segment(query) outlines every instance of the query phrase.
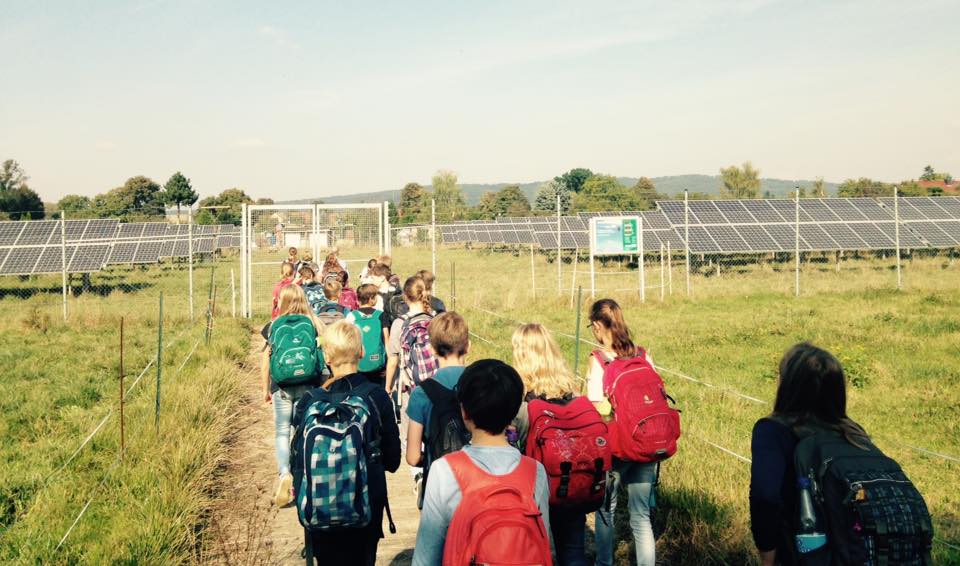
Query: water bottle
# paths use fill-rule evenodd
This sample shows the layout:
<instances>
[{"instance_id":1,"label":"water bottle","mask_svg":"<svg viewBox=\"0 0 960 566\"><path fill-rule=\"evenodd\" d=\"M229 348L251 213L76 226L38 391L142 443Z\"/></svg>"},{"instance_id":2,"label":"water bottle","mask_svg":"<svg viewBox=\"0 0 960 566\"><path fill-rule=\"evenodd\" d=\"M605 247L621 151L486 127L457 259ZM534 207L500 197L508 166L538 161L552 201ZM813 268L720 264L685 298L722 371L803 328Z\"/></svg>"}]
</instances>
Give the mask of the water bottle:
<instances>
[{"instance_id":1,"label":"water bottle","mask_svg":"<svg viewBox=\"0 0 960 566\"><path fill-rule=\"evenodd\" d=\"M800 477L797 481L799 493L800 529L795 538L798 551L802 554L810 553L826 545L826 534L819 529L811 491L811 480L807 477Z\"/></svg>"}]
</instances>

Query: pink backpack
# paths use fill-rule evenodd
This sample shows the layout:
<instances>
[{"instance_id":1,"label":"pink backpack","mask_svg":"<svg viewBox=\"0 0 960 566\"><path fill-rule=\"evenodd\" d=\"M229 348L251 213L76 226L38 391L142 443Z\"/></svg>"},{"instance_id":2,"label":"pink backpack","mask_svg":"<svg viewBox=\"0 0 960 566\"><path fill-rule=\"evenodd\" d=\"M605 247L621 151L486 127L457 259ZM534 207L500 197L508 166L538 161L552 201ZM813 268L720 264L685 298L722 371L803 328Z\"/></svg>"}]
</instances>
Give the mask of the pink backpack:
<instances>
[{"instance_id":1,"label":"pink backpack","mask_svg":"<svg viewBox=\"0 0 960 566\"><path fill-rule=\"evenodd\" d=\"M609 358L602 350L594 350L593 355L603 368L603 390L613 409L614 455L621 460L644 463L655 462L667 459L675 453L681 432L679 411L671 407L672 398L666 393L663 380L649 362L643 350L638 348L636 356L630 357Z\"/></svg>"}]
</instances>

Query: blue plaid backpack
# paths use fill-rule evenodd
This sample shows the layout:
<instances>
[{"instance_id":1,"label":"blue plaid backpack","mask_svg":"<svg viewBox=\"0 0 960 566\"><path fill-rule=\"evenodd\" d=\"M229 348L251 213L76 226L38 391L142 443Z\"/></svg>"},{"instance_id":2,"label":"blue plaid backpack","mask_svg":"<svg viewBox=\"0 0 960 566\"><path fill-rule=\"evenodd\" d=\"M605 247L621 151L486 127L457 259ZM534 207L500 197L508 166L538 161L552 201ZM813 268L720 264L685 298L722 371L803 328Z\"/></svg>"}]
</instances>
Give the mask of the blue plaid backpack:
<instances>
[{"instance_id":1,"label":"blue plaid backpack","mask_svg":"<svg viewBox=\"0 0 960 566\"><path fill-rule=\"evenodd\" d=\"M428 313L420 313L413 315L403 315L403 323L400 336L401 350L401 367L405 368L412 379L414 387L418 386L424 381L433 377L439 368L439 363L429 346L429 325L434 316Z\"/></svg>"},{"instance_id":2,"label":"blue plaid backpack","mask_svg":"<svg viewBox=\"0 0 960 566\"><path fill-rule=\"evenodd\" d=\"M380 449L380 418L375 405L366 401L376 385L368 383L344 393L331 393L320 388L310 390L300 402L295 419L296 433L292 443L291 462L299 521L306 531L329 531L367 526L371 519L371 504L368 486L369 477L382 465Z\"/></svg>"}]
</instances>

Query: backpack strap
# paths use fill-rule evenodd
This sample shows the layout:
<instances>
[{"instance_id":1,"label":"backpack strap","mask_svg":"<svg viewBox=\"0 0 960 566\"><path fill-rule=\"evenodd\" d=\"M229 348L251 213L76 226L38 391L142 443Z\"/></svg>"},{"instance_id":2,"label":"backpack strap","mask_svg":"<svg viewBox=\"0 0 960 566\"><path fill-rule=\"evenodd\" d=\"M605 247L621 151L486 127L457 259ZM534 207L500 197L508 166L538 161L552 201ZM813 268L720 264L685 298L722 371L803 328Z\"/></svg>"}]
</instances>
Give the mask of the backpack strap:
<instances>
[{"instance_id":1,"label":"backpack strap","mask_svg":"<svg viewBox=\"0 0 960 566\"><path fill-rule=\"evenodd\" d=\"M421 384L425 393L432 404L434 406L451 401L451 400L456 401L456 396L454 392L432 379L426 379Z\"/></svg>"}]
</instances>

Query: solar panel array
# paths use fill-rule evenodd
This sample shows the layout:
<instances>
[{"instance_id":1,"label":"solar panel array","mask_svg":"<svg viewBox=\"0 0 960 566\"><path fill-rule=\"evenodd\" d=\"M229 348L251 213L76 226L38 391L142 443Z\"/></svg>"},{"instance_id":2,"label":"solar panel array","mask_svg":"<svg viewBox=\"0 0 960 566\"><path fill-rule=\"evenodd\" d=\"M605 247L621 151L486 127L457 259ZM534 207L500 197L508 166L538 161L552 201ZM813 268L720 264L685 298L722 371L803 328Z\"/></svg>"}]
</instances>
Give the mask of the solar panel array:
<instances>
[{"instance_id":1,"label":"solar panel array","mask_svg":"<svg viewBox=\"0 0 960 566\"><path fill-rule=\"evenodd\" d=\"M788 199L750 200L706 200L689 201L689 211L685 210L683 201L657 201L658 210L640 211L589 212L560 218L559 247L563 249L589 248L589 219L603 216L639 216L643 219L644 250L658 251L661 245L676 250L685 249L685 235L689 232L690 251L694 253L754 253L787 252L795 250L798 225L800 251L886 250L895 248L895 221L892 198L875 200L870 198L800 199L798 212L796 202ZM902 248L947 248L960 246L960 197L901 197L899 201L900 225L900 244ZM538 217L501 217L492 222L462 222L441 226L441 237L445 243L507 244L535 244L544 249L557 249L558 228L556 216Z\"/></svg>"},{"instance_id":2,"label":"solar panel array","mask_svg":"<svg viewBox=\"0 0 960 566\"><path fill-rule=\"evenodd\" d=\"M187 257L189 250L189 227L185 225L173 225L163 222L120 223L117 219L66 220L61 235L61 222L56 220L26 221L0 221L0 275L25 275L61 272L65 259L68 273L88 273L98 271L111 264L143 264L156 263L162 258ZM195 226L194 249L196 253L212 252L216 249L240 247L240 228L232 225Z\"/></svg>"}]
</instances>

